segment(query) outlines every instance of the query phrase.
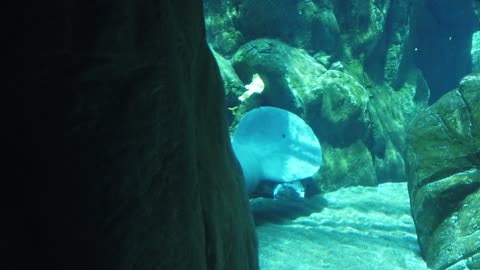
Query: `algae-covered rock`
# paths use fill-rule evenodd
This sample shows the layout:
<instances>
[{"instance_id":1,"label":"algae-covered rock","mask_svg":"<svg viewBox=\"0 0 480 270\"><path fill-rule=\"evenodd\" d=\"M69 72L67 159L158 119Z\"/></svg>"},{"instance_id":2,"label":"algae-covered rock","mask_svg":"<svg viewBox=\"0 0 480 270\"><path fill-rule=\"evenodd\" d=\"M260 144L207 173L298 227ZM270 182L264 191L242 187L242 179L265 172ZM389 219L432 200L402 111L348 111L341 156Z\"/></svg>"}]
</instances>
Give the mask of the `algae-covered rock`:
<instances>
[{"instance_id":1,"label":"algae-covered rock","mask_svg":"<svg viewBox=\"0 0 480 270\"><path fill-rule=\"evenodd\" d=\"M434 262L430 262L432 269L479 269L480 265L480 193L477 188L477 192L472 193L464 198L461 198L461 202L458 209L445 219L442 222L435 231L431 241L427 250L426 258L434 258ZM464 178L476 176L470 174L465 174ZM480 175L477 170L477 179Z\"/></svg>"},{"instance_id":2,"label":"algae-covered rock","mask_svg":"<svg viewBox=\"0 0 480 270\"><path fill-rule=\"evenodd\" d=\"M235 1L224 1L208 0L204 1L206 36L207 40L211 47L220 53L229 56L235 52L245 40L244 35L235 26L235 20L238 15L238 8Z\"/></svg>"},{"instance_id":3,"label":"algae-covered rock","mask_svg":"<svg viewBox=\"0 0 480 270\"><path fill-rule=\"evenodd\" d=\"M407 1L345 0L300 0L256 1L252 0L238 1L224 1L206 0L205 5L208 40L212 47L229 58L242 43L262 38L266 38L278 40L291 46L305 50L313 55L321 53L331 58L332 62L341 61L345 63L358 61L372 79L387 82L396 89L402 87L405 79L405 75L412 66L413 49L411 36L413 23L412 15L419 5Z\"/></svg>"},{"instance_id":4,"label":"algae-covered rock","mask_svg":"<svg viewBox=\"0 0 480 270\"><path fill-rule=\"evenodd\" d=\"M319 63L311 56L303 50L291 47L279 41L268 39L259 39L250 42L242 46L235 54L232 59L232 64L235 70L243 82L249 82L254 74L259 74L265 84L265 88L262 94L261 100L261 104L271 106L279 107L301 115L303 114L304 93L306 93L318 84L320 75L326 71L325 67Z\"/></svg>"},{"instance_id":5,"label":"algae-covered rock","mask_svg":"<svg viewBox=\"0 0 480 270\"><path fill-rule=\"evenodd\" d=\"M317 181L321 182L324 190L333 190L343 186L360 185L376 185L376 180L374 167L370 151L364 143L369 133L369 122L368 107L369 93L360 83L351 76L343 72L335 70L328 71L312 57L302 50L296 49L275 40L259 39L245 45L234 55L232 62L240 77L249 78L250 74L258 72L265 82L265 89L260 98L262 105L276 106L296 113L303 117L329 151L326 157L332 153L330 161L321 175L316 177ZM339 166L345 162L347 166Z\"/></svg>"},{"instance_id":6,"label":"algae-covered rock","mask_svg":"<svg viewBox=\"0 0 480 270\"><path fill-rule=\"evenodd\" d=\"M252 40L265 37L278 39L292 46L303 48L310 51L317 51L322 50L332 54L340 53L340 34L338 25L331 1L327 0L318 1L304 0L293 1L289 0L265 1L245 0L238 4L238 15L235 21L239 31L244 35L247 40Z\"/></svg>"},{"instance_id":7,"label":"algae-covered rock","mask_svg":"<svg viewBox=\"0 0 480 270\"><path fill-rule=\"evenodd\" d=\"M473 34L472 39L471 57L472 61L472 71L475 72L480 72L480 31L478 31Z\"/></svg>"},{"instance_id":8,"label":"algae-covered rock","mask_svg":"<svg viewBox=\"0 0 480 270\"><path fill-rule=\"evenodd\" d=\"M320 188L323 192L337 190L343 187L362 185L363 186L375 186L377 183L374 166L371 154L368 148L361 141L357 141L349 146L339 148L324 144L322 145L324 153L324 163L320 169L320 172L314 178L319 184Z\"/></svg>"},{"instance_id":9,"label":"algae-covered rock","mask_svg":"<svg viewBox=\"0 0 480 270\"><path fill-rule=\"evenodd\" d=\"M413 78L399 90L395 91L387 84L373 86L368 88L371 95L368 110L368 114L371 120L370 131L370 136L366 142L372 154L374 161L376 174L379 182L397 181L405 181L405 164L404 160L405 138L405 126L418 107L424 106L424 102L417 103L415 100L416 91L419 87L415 78Z\"/></svg>"},{"instance_id":10,"label":"algae-covered rock","mask_svg":"<svg viewBox=\"0 0 480 270\"><path fill-rule=\"evenodd\" d=\"M362 54L370 54L382 38L391 1L378 1L370 0L366 1L362 0L339 0L337 1L332 1L335 6L335 12L342 33L343 41L346 46L348 54L359 56Z\"/></svg>"},{"instance_id":11,"label":"algae-covered rock","mask_svg":"<svg viewBox=\"0 0 480 270\"><path fill-rule=\"evenodd\" d=\"M392 181L396 182L405 181L405 128L406 124L415 112L426 104L424 97L428 97L428 88L423 88L421 74L413 73L407 84L396 92L386 84L382 85L376 85L366 82L365 87L352 77L344 73L330 70L320 78L330 78L322 80L322 90L317 91L318 97L310 103L306 103L306 113L307 121L319 135L324 151L324 165L316 177L323 191L335 190L340 186L363 185L375 185L379 183ZM334 106L330 106L330 100L337 101ZM416 100L417 90L427 92L420 93Z\"/></svg>"},{"instance_id":12,"label":"algae-covered rock","mask_svg":"<svg viewBox=\"0 0 480 270\"><path fill-rule=\"evenodd\" d=\"M220 73L224 85L226 105L226 115L228 124L232 123L237 112L239 108L240 102L237 98L245 91L245 87L241 80L238 77L235 71L231 65L229 60L225 58L221 55L216 52L212 47L211 49L214 57L219 68Z\"/></svg>"},{"instance_id":13,"label":"algae-covered rock","mask_svg":"<svg viewBox=\"0 0 480 270\"><path fill-rule=\"evenodd\" d=\"M474 253L480 253L480 217L479 213L480 175L480 74L468 76L463 79L458 90L453 90L445 95L430 107L417 115L410 126L407 152L409 191L411 200L412 214L415 221L422 253L428 264L432 269L444 269L448 267L452 269L465 269L464 265L473 264Z\"/></svg>"},{"instance_id":14,"label":"algae-covered rock","mask_svg":"<svg viewBox=\"0 0 480 270\"><path fill-rule=\"evenodd\" d=\"M392 1L388 11L388 15L389 19L386 28L391 30L385 32L387 42L386 46L385 57L380 57L380 59L385 59L384 68L384 78L389 84L395 88L398 88L404 82L405 76L409 67L408 62L409 58L411 58L411 54L414 50L409 45L410 37L411 19L410 19L413 9L411 4L407 1ZM373 53L372 57L376 57L377 55ZM376 61L372 59L374 61L369 61L370 63Z\"/></svg>"},{"instance_id":15,"label":"algae-covered rock","mask_svg":"<svg viewBox=\"0 0 480 270\"><path fill-rule=\"evenodd\" d=\"M258 106L275 106L291 111L302 117L313 129L325 150L324 158L326 166L314 177L324 191L335 190L343 186L360 185L374 185L380 182L405 180L405 164L404 160L405 138L405 124L419 107L426 106L429 94L428 86L419 72L410 72L404 85L396 91L386 83L380 84L372 81L354 66L348 65L344 68L342 63L329 65L331 69L327 71L325 67L304 51L289 46L279 41L267 39L259 39L242 46L232 59L232 64L239 77L246 83L257 72L265 83L265 90L259 95L253 95L247 104L240 104L237 119L241 118L243 113Z\"/></svg>"},{"instance_id":16,"label":"algae-covered rock","mask_svg":"<svg viewBox=\"0 0 480 270\"><path fill-rule=\"evenodd\" d=\"M367 136L369 121L367 106L369 99L369 94L365 88L356 80L351 76L343 72L334 70L330 70L318 77L318 83L315 88L309 89L302 93L307 122L309 122L316 133L324 140L336 146L348 145L359 139L363 139Z\"/></svg>"}]
</instances>

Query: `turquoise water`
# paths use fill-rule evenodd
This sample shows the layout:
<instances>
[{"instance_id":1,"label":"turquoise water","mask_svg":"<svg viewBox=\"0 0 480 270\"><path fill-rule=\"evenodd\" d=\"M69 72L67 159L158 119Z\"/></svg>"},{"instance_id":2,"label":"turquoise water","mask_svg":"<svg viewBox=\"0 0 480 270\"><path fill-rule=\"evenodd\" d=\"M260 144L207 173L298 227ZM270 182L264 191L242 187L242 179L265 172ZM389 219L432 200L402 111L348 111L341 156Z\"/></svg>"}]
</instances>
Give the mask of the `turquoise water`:
<instances>
[{"instance_id":1,"label":"turquoise water","mask_svg":"<svg viewBox=\"0 0 480 270\"><path fill-rule=\"evenodd\" d=\"M225 90L225 115L235 152L243 171L258 236L260 269L411 269L432 269L480 269L480 129L480 75L480 1L424 0L420 1L300 0L255 1L251 0L204 0L207 40L219 67ZM250 116L269 109L285 112L293 117L264 116L252 120Z\"/></svg>"}]
</instances>

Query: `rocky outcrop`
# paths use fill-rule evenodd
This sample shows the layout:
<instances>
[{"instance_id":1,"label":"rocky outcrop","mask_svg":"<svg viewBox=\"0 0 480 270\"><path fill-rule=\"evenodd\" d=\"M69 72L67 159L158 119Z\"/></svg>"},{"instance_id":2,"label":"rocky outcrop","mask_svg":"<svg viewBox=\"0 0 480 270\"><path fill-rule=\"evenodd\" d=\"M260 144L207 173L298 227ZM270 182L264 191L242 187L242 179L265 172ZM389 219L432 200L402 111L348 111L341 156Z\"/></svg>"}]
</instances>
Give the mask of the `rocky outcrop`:
<instances>
[{"instance_id":1,"label":"rocky outcrop","mask_svg":"<svg viewBox=\"0 0 480 270\"><path fill-rule=\"evenodd\" d=\"M232 122L238 123L239 119L238 115L243 115L246 111L244 106L240 106L240 101L238 98L246 91L244 83L240 79L233 68L230 61L212 49L212 52L219 67L220 72L221 76L224 86L226 107L225 108L225 114L227 122L230 126Z\"/></svg>"},{"instance_id":2,"label":"rocky outcrop","mask_svg":"<svg viewBox=\"0 0 480 270\"><path fill-rule=\"evenodd\" d=\"M251 79L253 74L259 74L265 84L265 88L260 98L260 104L281 107L297 114L303 114L305 102L309 102L309 95L311 91L319 81L318 79L326 70L326 68L303 50L291 47L282 42L269 39L258 39L250 42L241 47L232 58L232 65L241 80L248 83Z\"/></svg>"},{"instance_id":3,"label":"rocky outcrop","mask_svg":"<svg viewBox=\"0 0 480 270\"><path fill-rule=\"evenodd\" d=\"M320 50L335 54L340 53L340 35L339 26L335 17L333 4L329 1L317 1L303 0L295 1L283 0L274 2L268 1L255 1L249 0L243 2L239 9L238 25L241 32L245 34L248 40L258 39L262 37L275 38L279 39L293 46L316 52Z\"/></svg>"},{"instance_id":4,"label":"rocky outcrop","mask_svg":"<svg viewBox=\"0 0 480 270\"><path fill-rule=\"evenodd\" d=\"M340 62L320 64L323 58L312 57L304 51L287 45L277 40L265 39L258 39L245 44L235 53L230 62L238 76L246 84L253 74L259 74L265 83L265 90L260 94L254 94L246 101L241 103L237 100L235 115L232 124L232 130L245 112L259 106L273 106L282 108L298 114L310 125L321 142L324 156L324 161L319 174L314 177L324 191L331 190L353 185L375 185L380 182L389 181L401 181L405 180L403 155L405 145L404 141L405 123L418 107L426 106L428 98L428 87L419 73L411 72L407 81L401 89L395 91L387 84L377 85L366 76L362 77L363 81L358 79L357 68L344 65ZM225 82L229 82L234 76L224 75ZM225 68L224 74L231 74L231 68ZM219 64L222 68L227 60L219 60Z\"/></svg>"},{"instance_id":5,"label":"rocky outcrop","mask_svg":"<svg viewBox=\"0 0 480 270\"><path fill-rule=\"evenodd\" d=\"M235 24L238 16L240 15L238 11L239 9L238 5L240 1L229 1L208 0L204 1L204 9L206 14L205 18L207 39L211 47L223 55L231 56L245 41L244 34L237 30Z\"/></svg>"},{"instance_id":6,"label":"rocky outcrop","mask_svg":"<svg viewBox=\"0 0 480 270\"><path fill-rule=\"evenodd\" d=\"M416 5L412 5L407 1L366 1L352 0L344 1L322 0L318 1L304 0L292 1L288 0L274 1L231 1L223 3L214 0L210 0L205 3L207 29L210 37L211 46L224 55L230 57L240 46L249 41L262 38L276 39L296 48L301 48L313 55L328 55L336 61L340 60L344 62L359 61L365 66L369 76L378 80L385 80L395 88L400 88L405 80L404 74L411 66L412 49L410 36L412 24L411 16Z\"/></svg>"},{"instance_id":7,"label":"rocky outcrop","mask_svg":"<svg viewBox=\"0 0 480 270\"><path fill-rule=\"evenodd\" d=\"M27 263L39 268L65 269L258 269L255 233L238 167L233 156L224 118L224 98L219 73L204 38L202 1L107 1L88 1L80 5L75 1L48 3L26 1L9 10L19 22L9 39L16 46L8 49L14 61L5 60L10 72L2 101L9 101L2 109L2 115L16 118L4 123L2 137L12 146L3 152L15 166L8 166L12 197L7 213L2 219L10 237L4 244L8 247L5 269L28 269Z\"/></svg>"},{"instance_id":8,"label":"rocky outcrop","mask_svg":"<svg viewBox=\"0 0 480 270\"><path fill-rule=\"evenodd\" d=\"M476 31L472 36L471 58L472 64L472 71L478 73L480 73L480 31Z\"/></svg>"},{"instance_id":9,"label":"rocky outcrop","mask_svg":"<svg viewBox=\"0 0 480 270\"><path fill-rule=\"evenodd\" d=\"M321 185L323 190L334 190L342 186L357 185L372 185L386 181L405 181L404 151L405 147L405 125L417 109L425 106L430 96L428 85L422 75L413 65L414 50L412 36L416 13L420 5L405 1L311 0L285 1L235 1L223 2L208 0L205 7L208 32L219 38L239 31L244 39L223 53L221 43L210 38L211 44L225 58L219 61L221 68L225 67L224 77L229 85L231 80L236 82L233 87L227 86L227 100L231 112L228 116L232 132L244 113L259 106L276 106L300 115L307 123L313 127L323 146L325 163L316 179ZM253 74L259 74L266 85L261 95L255 94L242 103L232 97L232 93L237 93L239 85L228 64L232 65L243 85L249 84ZM212 22L224 20L229 22L225 29Z\"/></svg>"},{"instance_id":10,"label":"rocky outcrop","mask_svg":"<svg viewBox=\"0 0 480 270\"><path fill-rule=\"evenodd\" d=\"M477 269L480 264L480 133L480 75L466 76L461 82L458 90L451 91L426 110L416 116L410 128L407 153L409 190L411 201L411 210L416 226L422 253L428 264L432 269Z\"/></svg>"}]
</instances>

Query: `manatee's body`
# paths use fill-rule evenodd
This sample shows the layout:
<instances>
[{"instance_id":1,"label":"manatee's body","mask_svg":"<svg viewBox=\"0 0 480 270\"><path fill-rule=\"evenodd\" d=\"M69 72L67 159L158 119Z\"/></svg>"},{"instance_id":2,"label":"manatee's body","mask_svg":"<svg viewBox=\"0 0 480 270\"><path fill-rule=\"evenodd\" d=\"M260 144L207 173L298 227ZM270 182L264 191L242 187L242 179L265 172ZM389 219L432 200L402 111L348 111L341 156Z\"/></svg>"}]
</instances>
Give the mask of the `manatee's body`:
<instances>
[{"instance_id":1,"label":"manatee's body","mask_svg":"<svg viewBox=\"0 0 480 270\"><path fill-rule=\"evenodd\" d=\"M268 180L278 182L288 182L303 179L311 176L318 171L322 162L322 154L320 144L317 138L311 129L301 118L294 114L282 109L271 107L260 107L247 113L240 122L236 130L232 140L233 149L242 169L244 175L246 188L249 193L253 192L261 180Z\"/></svg>"}]
</instances>

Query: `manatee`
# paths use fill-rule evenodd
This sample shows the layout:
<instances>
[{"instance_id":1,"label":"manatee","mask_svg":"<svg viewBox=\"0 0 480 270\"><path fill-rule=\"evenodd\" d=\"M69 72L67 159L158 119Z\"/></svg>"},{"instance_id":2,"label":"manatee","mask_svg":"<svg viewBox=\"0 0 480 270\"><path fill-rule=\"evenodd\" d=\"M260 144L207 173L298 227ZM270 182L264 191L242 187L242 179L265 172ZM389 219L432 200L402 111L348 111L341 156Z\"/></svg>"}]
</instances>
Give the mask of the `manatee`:
<instances>
[{"instance_id":1,"label":"manatee","mask_svg":"<svg viewBox=\"0 0 480 270\"><path fill-rule=\"evenodd\" d=\"M285 110L273 107L261 107L247 112L238 125L232 139L232 147L242 169L246 188L249 194L254 191L260 181L270 181L282 183L304 179L310 177L318 171L322 162L322 153L320 143L310 127L298 116Z\"/></svg>"}]
</instances>

